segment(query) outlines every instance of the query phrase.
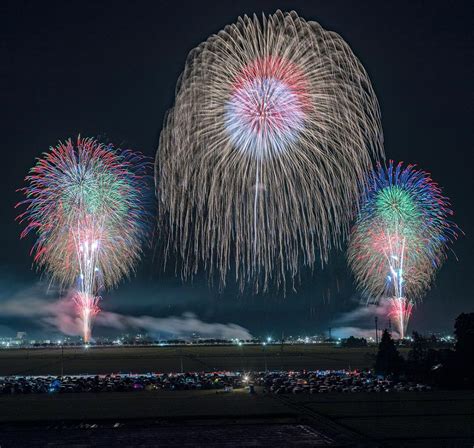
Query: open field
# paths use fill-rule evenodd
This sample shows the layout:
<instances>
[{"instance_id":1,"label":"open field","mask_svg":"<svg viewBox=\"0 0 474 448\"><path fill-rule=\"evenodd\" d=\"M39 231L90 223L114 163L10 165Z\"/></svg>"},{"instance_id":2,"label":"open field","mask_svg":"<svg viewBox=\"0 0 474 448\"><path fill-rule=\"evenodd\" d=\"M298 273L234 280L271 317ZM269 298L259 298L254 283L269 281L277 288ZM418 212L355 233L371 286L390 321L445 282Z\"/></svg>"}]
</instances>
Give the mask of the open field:
<instances>
[{"instance_id":1,"label":"open field","mask_svg":"<svg viewBox=\"0 0 474 448\"><path fill-rule=\"evenodd\" d=\"M325 394L285 396L281 399L302 413L306 412L324 416L343 428L365 436L370 440L379 442L388 447L472 447L474 443L474 391L433 391L418 393L407 392L380 394L359 393L355 394Z\"/></svg>"},{"instance_id":2,"label":"open field","mask_svg":"<svg viewBox=\"0 0 474 448\"><path fill-rule=\"evenodd\" d=\"M300 345L279 345L261 346L255 345L233 346L190 346L148 347L116 347L64 348L63 353L61 348L10 349L0 351L0 375L44 375L75 374L130 373L197 371L236 370L272 370L359 369L372 367L376 349L372 347L347 349L332 345L304 344Z\"/></svg>"},{"instance_id":3,"label":"open field","mask_svg":"<svg viewBox=\"0 0 474 448\"><path fill-rule=\"evenodd\" d=\"M55 394L0 395L0 446L4 447L82 446L156 446L180 448L218 446L222 448L233 448L245 446L274 447L405 447L472 447L474 443L474 391L391 392L387 393L322 393L298 395L267 395L258 387L256 395L250 395L242 389L229 393L213 390L191 391L159 391ZM270 369L330 369L371 367L374 348L348 349L327 345L266 346L220 346L81 348L65 348L61 362L61 349L0 350L0 375L59 374L62 366L65 374L131 372L135 373L176 371L183 370L195 371L210 370L264 370L265 364Z\"/></svg>"},{"instance_id":4,"label":"open field","mask_svg":"<svg viewBox=\"0 0 474 448\"><path fill-rule=\"evenodd\" d=\"M119 440L126 446L156 446L183 447L209 446L209 439L220 447L273 446L394 447L412 448L417 447L471 447L474 442L474 391L437 391L416 393L287 395L281 396L259 394L252 396L240 390L228 394L205 391L149 392L128 393L37 395L5 396L0 398L0 442L2 447L77 446L116 446Z\"/></svg>"},{"instance_id":5,"label":"open field","mask_svg":"<svg viewBox=\"0 0 474 448\"><path fill-rule=\"evenodd\" d=\"M140 393L76 394L70 397L63 395L0 396L0 443L2 448L17 447L72 446L90 447L94 446L187 447L191 448L215 446L220 448L263 447L277 447L352 446L349 442L365 438L321 421L305 417L282 401L268 395L249 395L243 388L230 393L217 393L213 391L149 392Z\"/></svg>"}]
</instances>

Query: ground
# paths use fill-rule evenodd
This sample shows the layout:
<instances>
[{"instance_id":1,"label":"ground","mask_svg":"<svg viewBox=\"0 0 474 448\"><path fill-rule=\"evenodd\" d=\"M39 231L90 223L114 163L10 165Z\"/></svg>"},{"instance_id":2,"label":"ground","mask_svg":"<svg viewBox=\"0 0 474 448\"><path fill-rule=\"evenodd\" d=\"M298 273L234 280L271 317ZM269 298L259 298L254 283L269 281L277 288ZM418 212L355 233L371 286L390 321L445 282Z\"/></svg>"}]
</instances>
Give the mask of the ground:
<instances>
[{"instance_id":1,"label":"ground","mask_svg":"<svg viewBox=\"0 0 474 448\"><path fill-rule=\"evenodd\" d=\"M304 344L300 345L268 345L264 347L259 345L156 347L118 347L64 348L63 353L61 348L0 350L0 375L60 375L62 370L65 374L130 373L197 371L234 370L274 370L359 369L372 367L376 351L376 347L356 348L342 348L334 345L316 344Z\"/></svg>"},{"instance_id":2,"label":"ground","mask_svg":"<svg viewBox=\"0 0 474 448\"><path fill-rule=\"evenodd\" d=\"M458 447L465 446L471 448L474 444L474 391L434 391L418 393L407 392L379 394L366 393L348 394L327 394L288 396L283 399L303 410L312 411L327 418L342 427L363 435L368 439L389 447Z\"/></svg>"},{"instance_id":3,"label":"ground","mask_svg":"<svg viewBox=\"0 0 474 448\"><path fill-rule=\"evenodd\" d=\"M42 395L0 395L0 448L21 447L36 448L46 446L63 447L123 446L158 447L216 447L225 448L248 447L308 447L319 446L342 447L474 447L474 391L446 391L387 393L322 393L310 395L269 395L257 388L257 395L250 395L243 389L228 393L212 391L150 391L94 394L90 393ZM63 368L65 374L92 373L170 371L215 370L263 370L266 362L268 369L331 369L372 367L374 352L373 348L349 349L323 345L274 346L260 346L198 347L67 348L61 357L61 349L0 350L0 374L59 374Z\"/></svg>"},{"instance_id":4,"label":"ground","mask_svg":"<svg viewBox=\"0 0 474 448\"><path fill-rule=\"evenodd\" d=\"M2 447L78 446L83 447L117 445L151 447L221 447L230 448L247 446L266 447L292 446L371 447L472 447L474 440L474 391L444 391L378 394L374 393L295 395L269 396L258 390L256 396L250 395L243 389L230 393L207 391L132 392L120 393L2 396L0 400L0 443Z\"/></svg>"}]
</instances>

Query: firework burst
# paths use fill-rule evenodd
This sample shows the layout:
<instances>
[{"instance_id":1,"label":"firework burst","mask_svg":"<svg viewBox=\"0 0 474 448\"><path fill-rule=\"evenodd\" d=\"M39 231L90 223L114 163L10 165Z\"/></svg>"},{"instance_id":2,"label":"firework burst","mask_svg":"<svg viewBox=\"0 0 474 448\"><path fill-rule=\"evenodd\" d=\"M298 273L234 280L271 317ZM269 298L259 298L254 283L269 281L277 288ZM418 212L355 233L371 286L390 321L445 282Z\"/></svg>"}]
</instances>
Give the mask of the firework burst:
<instances>
[{"instance_id":1,"label":"firework burst","mask_svg":"<svg viewBox=\"0 0 474 448\"><path fill-rule=\"evenodd\" d=\"M358 287L370 297L377 299L388 296L390 303L390 314L396 320L400 336L404 336L415 300L421 298L431 284L437 271L446 258L449 245L457 236L457 226L448 219L453 214L448 200L426 172L417 170L411 165L404 167L401 163L395 166L391 161L386 169L379 165L369 178L358 218L351 234L348 251L348 259Z\"/></svg>"},{"instance_id":2,"label":"firework burst","mask_svg":"<svg viewBox=\"0 0 474 448\"><path fill-rule=\"evenodd\" d=\"M17 219L26 225L20 237L35 233L37 238L32 250L36 265L64 288L75 286L74 302L78 308L84 327L84 340L88 341L93 318L99 311L97 293L104 288L111 288L132 271L140 258L142 243L147 233L149 214L145 209L146 199L146 171L149 164L142 155L126 150L115 149L112 145L104 145L93 139L79 137L75 143L69 140L52 148L39 159L26 178L27 186L21 190L28 198L19 204L27 209Z\"/></svg>"},{"instance_id":3,"label":"firework burst","mask_svg":"<svg viewBox=\"0 0 474 448\"><path fill-rule=\"evenodd\" d=\"M279 12L261 19L244 16L191 51L178 84L174 107L168 112L156 157L155 174L160 218L164 229L166 254L174 251L181 261L183 278L189 278L203 266L212 278L216 273L223 287L229 272L233 271L241 289L247 284L253 285L254 291L265 290L272 284L285 287L287 277L294 280L301 265L312 266L319 260L323 264L327 261L328 253L348 233L349 223L354 215L364 179L371 168L371 158L382 156L382 136L378 103L366 72L340 35L324 30L318 23L306 21L293 12Z\"/></svg>"}]
</instances>

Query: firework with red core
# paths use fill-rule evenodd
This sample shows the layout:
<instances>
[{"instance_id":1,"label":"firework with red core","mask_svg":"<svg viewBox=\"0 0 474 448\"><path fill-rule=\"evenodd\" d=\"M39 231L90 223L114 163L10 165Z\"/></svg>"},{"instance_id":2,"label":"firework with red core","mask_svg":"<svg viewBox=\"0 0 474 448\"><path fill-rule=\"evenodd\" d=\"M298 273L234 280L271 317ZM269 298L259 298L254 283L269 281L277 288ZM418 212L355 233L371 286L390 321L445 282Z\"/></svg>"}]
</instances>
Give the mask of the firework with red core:
<instances>
[{"instance_id":1,"label":"firework with red core","mask_svg":"<svg viewBox=\"0 0 474 448\"><path fill-rule=\"evenodd\" d=\"M296 14L278 11L268 16L242 17L191 51L178 84L174 107L168 113L156 157L155 174L161 232L166 250L164 261L171 251L182 268L182 277L187 280L202 268L224 288L228 275L232 274L241 290L248 286L257 292L280 287L285 290L289 278L293 287L303 266L325 265L331 247L338 247L348 232L366 176L374 161L383 155L382 136L378 103L366 72L343 39L335 33L325 30L315 22L308 22Z\"/></svg>"},{"instance_id":2,"label":"firework with red core","mask_svg":"<svg viewBox=\"0 0 474 448\"><path fill-rule=\"evenodd\" d=\"M226 109L225 124L230 137L240 151L252 153L253 157L258 158L272 157L272 152L283 152L291 141L295 140L300 132L304 130L304 122L311 106L308 93L308 83L299 67L287 60L275 57L266 57L255 61L245 68L236 77Z\"/></svg>"}]
</instances>

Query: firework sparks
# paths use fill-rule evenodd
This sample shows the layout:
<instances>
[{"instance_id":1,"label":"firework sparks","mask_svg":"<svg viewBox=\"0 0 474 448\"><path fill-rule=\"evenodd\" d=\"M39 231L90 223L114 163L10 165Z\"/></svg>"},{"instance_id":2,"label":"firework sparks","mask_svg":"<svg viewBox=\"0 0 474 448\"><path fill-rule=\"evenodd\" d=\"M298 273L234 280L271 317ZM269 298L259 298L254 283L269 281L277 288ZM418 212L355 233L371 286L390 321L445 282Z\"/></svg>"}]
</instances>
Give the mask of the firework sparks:
<instances>
[{"instance_id":1,"label":"firework sparks","mask_svg":"<svg viewBox=\"0 0 474 448\"><path fill-rule=\"evenodd\" d=\"M93 320L96 315L100 312L99 303L100 297L92 296L86 293L80 292L76 292L73 298L75 304L77 309L78 314L82 322L82 327L83 339L85 343L89 342L91 337L91 333Z\"/></svg>"},{"instance_id":2,"label":"firework sparks","mask_svg":"<svg viewBox=\"0 0 474 448\"><path fill-rule=\"evenodd\" d=\"M406 334L408 323L411 316L414 305L412 301L404 297L400 296L396 296L389 299L389 317L393 319L395 323L399 333L400 338L404 338Z\"/></svg>"},{"instance_id":3,"label":"firework sparks","mask_svg":"<svg viewBox=\"0 0 474 448\"><path fill-rule=\"evenodd\" d=\"M35 263L64 288L76 285L74 300L83 323L83 334L85 342L89 340L93 318L99 311L97 294L101 289L115 286L121 278L133 270L141 255L141 246L147 232L148 213L145 209L146 171L148 164L140 154L113 148L113 145L104 145L93 139L83 139L79 137L75 145L71 140L52 148L39 159L26 178L28 186L21 190L28 198L17 205L26 206L26 211L18 216L19 222L27 224L20 237L33 232L38 236L32 251Z\"/></svg>"},{"instance_id":4,"label":"firework sparks","mask_svg":"<svg viewBox=\"0 0 474 448\"><path fill-rule=\"evenodd\" d=\"M404 168L401 163L395 166L391 161L387 169L380 166L370 176L357 221L352 231L348 251L348 259L358 287L370 297L377 299L390 296L391 316L395 318L400 336L404 337L408 323L415 301L420 298L430 286L436 273L446 258L448 245L457 237L457 226L448 219L453 214L448 200L426 172L415 170L411 164Z\"/></svg>"},{"instance_id":5,"label":"firework sparks","mask_svg":"<svg viewBox=\"0 0 474 448\"><path fill-rule=\"evenodd\" d=\"M182 263L182 276L189 279L202 266L212 278L215 273L223 287L231 270L241 288L250 283L255 291L266 290L271 284L285 288L287 276L294 282L301 265L312 267L318 260L324 265L331 247L337 247L348 232L365 177L372 166L372 159L382 156L382 136L378 103L365 70L341 37L325 30L316 22L307 22L296 14L278 12L263 19L244 17L209 39L191 52L178 85L174 106L167 116L156 157L155 174L160 218L165 237L166 254L176 252Z\"/></svg>"}]
</instances>

